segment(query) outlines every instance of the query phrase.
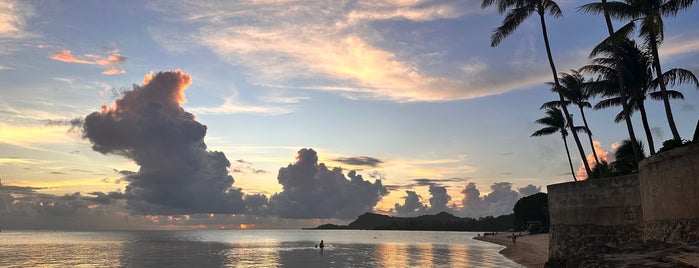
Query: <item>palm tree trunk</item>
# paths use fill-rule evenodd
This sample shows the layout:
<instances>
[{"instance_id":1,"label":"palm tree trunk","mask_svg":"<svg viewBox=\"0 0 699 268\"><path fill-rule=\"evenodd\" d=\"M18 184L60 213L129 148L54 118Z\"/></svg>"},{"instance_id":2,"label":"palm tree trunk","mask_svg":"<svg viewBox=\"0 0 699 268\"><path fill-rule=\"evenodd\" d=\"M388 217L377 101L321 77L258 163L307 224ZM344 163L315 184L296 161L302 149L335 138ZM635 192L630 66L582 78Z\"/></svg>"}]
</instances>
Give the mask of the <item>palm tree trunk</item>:
<instances>
[{"instance_id":1,"label":"palm tree trunk","mask_svg":"<svg viewBox=\"0 0 699 268\"><path fill-rule=\"evenodd\" d=\"M681 139L674 120L668 96L665 82L662 78L662 73L655 34L652 34L650 41L651 50L653 55L653 62L654 68L656 72L656 76L659 81L661 92L661 96L663 101L666 114L667 118L674 140L680 141Z\"/></svg>"},{"instance_id":2,"label":"palm tree trunk","mask_svg":"<svg viewBox=\"0 0 699 268\"><path fill-rule=\"evenodd\" d=\"M622 98L622 109L630 140L636 141L635 133L632 122L630 116L630 107L626 101L625 86L625 82L623 74L622 65L620 60L617 60L615 66L615 70L617 74L619 87L620 89L620 94ZM608 31L610 36L614 35L614 30L609 13L605 7L604 15ZM637 143L632 143L632 147L634 152L634 159L637 164L642 159L640 149ZM607 0L602 0L602 3L605 4Z\"/></svg>"},{"instance_id":3,"label":"palm tree trunk","mask_svg":"<svg viewBox=\"0 0 699 268\"><path fill-rule=\"evenodd\" d=\"M648 144L651 156L652 155L656 154L654 147L654 143L651 131L648 123L647 116L644 105L642 100L640 100L638 104L638 107L641 115L642 121L647 139Z\"/></svg>"},{"instance_id":4,"label":"palm tree trunk","mask_svg":"<svg viewBox=\"0 0 699 268\"><path fill-rule=\"evenodd\" d=\"M558 78L557 73L553 59L548 38L546 25L545 20L544 12L543 8L539 8L538 12L540 19L544 41L551 70L553 74L554 81L556 88L560 88L560 84ZM566 106L567 105L560 105L563 111L574 139L578 148L580 155L588 177L591 175L591 170L579 138L575 129L572 118ZM565 103L564 95L560 92L558 92L559 98L562 104Z\"/></svg>"},{"instance_id":5,"label":"palm tree trunk","mask_svg":"<svg viewBox=\"0 0 699 268\"><path fill-rule=\"evenodd\" d=\"M583 108L582 106L579 106L584 125L588 133L588 136L591 148L596 164L597 165L599 165L599 160L597 155L596 152L592 138L592 135L587 122L586 119Z\"/></svg>"},{"instance_id":6,"label":"palm tree trunk","mask_svg":"<svg viewBox=\"0 0 699 268\"><path fill-rule=\"evenodd\" d=\"M573 166L568 146L566 136L562 134L562 139L563 137L564 144L569 162L569 164L572 176L573 176L574 181L578 181L577 180ZM588 173L588 177L590 177L590 173Z\"/></svg>"}]
</instances>

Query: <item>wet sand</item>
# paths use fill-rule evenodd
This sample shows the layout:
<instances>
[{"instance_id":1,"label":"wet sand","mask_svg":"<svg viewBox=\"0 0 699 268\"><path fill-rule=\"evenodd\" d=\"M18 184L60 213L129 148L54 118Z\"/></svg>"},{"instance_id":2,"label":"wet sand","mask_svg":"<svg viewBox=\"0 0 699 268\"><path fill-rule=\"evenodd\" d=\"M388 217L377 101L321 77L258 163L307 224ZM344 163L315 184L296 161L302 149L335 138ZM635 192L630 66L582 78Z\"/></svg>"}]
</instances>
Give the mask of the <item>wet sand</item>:
<instances>
[{"instance_id":1,"label":"wet sand","mask_svg":"<svg viewBox=\"0 0 699 268\"><path fill-rule=\"evenodd\" d=\"M474 239L493 243L505 246L507 247L500 251L501 254L522 265L528 267L544 267L544 265L548 259L548 250L549 238L548 234L525 235L518 236L514 245L511 237L513 233L499 233L494 236L489 235L476 237Z\"/></svg>"}]
</instances>

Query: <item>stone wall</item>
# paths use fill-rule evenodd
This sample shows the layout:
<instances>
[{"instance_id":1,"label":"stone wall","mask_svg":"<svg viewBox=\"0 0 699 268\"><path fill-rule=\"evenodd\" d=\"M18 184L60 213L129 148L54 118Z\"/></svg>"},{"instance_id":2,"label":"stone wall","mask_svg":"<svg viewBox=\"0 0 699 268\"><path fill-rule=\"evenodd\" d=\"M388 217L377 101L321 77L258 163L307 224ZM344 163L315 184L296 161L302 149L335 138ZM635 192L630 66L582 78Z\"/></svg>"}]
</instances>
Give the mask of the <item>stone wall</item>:
<instances>
[{"instance_id":1,"label":"stone wall","mask_svg":"<svg viewBox=\"0 0 699 268\"><path fill-rule=\"evenodd\" d=\"M699 245L699 143L659 153L640 162L638 176L634 175L548 185L550 222L549 259L548 266L553 267L557 264L573 263L609 250L631 250L644 247L644 245Z\"/></svg>"},{"instance_id":2,"label":"stone wall","mask_svg":"<svg viewBox=\"0 0 699 268\"><path fill-rule=\"evenodd\" d=\"M699 144L695 144L660 153L641 161L639 170L643 213L644 230L642 234L644 241L648 241L675 244L694 244L699 243Z\"/></svg>"},{"instance_id":3,"label":"stone wall","mask_svg":"<svg viewBox=\"0 0 699 268\"><path fill-rule=\"evenodd\" d=\"M586 252L590 253L605 247L621 247L641 241L640 232L643 215L638 176L633 175L548 185L550 224L549 259L563 258L579 255Z\"/></svg>"}]
</instances>

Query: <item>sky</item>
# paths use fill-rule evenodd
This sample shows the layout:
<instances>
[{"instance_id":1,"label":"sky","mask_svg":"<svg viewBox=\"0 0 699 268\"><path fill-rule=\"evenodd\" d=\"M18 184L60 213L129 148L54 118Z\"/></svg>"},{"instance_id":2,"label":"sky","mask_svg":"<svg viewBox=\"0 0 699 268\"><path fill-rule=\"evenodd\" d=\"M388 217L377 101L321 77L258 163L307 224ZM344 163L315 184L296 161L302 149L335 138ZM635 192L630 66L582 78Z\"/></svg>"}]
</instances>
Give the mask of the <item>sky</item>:
<instances>
[{"instance_id":1,"label":"sky","mask_svg":"<svg viewBox=\"0 0 699 268\"><path fill-rule=\"evenodd\" d=\"M497 47L491 47L489 37L504 18L494 8L480 9L480 1L305 1L281 0L218 1L0 1L0 181L0 228L130 229L195 228L303 228L329 222L345 224L365 212L407 216L444 211L468 217L508 214L518 198L547 189L546 185L572 181L561 136L529 137L541 127L534 122L545 115L539 105L557 98L545 83L552 80L537 17L531 17ZM552 51L558 72L576 69L589 63L588 52L607 35L603 17L576 12L585 1L557 1L563 12L561 19L547 18ZM684 68L699 74L699 6L695 6L665 21L665 40L660 49L663 68ZM612 122L619 108L585 111L599 156L613 162L613 148L628 136L624 125ZM670 101L682 138L690 140L697 122L698 90L690 85L676 85L686 99ZM647 101L648 118L657 145L672 137L660 101ZM573 145L570 152L576 171L583 163ZM633 117L636 134L645 138L638 116ZM578 110L571 110L576 122L581 122Z\"/></svg>"}]
</instances>

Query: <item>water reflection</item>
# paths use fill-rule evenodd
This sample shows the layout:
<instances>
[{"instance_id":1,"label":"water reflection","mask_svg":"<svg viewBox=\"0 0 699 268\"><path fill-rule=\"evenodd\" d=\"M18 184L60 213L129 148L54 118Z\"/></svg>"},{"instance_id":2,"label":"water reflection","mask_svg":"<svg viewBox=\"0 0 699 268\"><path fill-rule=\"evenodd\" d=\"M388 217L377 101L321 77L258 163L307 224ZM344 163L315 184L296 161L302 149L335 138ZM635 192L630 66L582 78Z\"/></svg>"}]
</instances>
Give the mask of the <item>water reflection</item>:
<instances>
[{"instance_id":1,"label":"water reflection","mask_svg":"<svg viewBox=\"0 0 699 268\"><path fill-rule=\"evenodd\" d=\"M100 232L85 233L71 232L3 232L0 238L0 267L220 267L520 267L496 253L501 247L471 240L466 233L449 234L430 232L398 232L364 231L330 232L306 232L291 230L274 231L216 232L212 231ZM322 252L314 246L324 237L326 247Z\"/></svg>"}]
</instances>

